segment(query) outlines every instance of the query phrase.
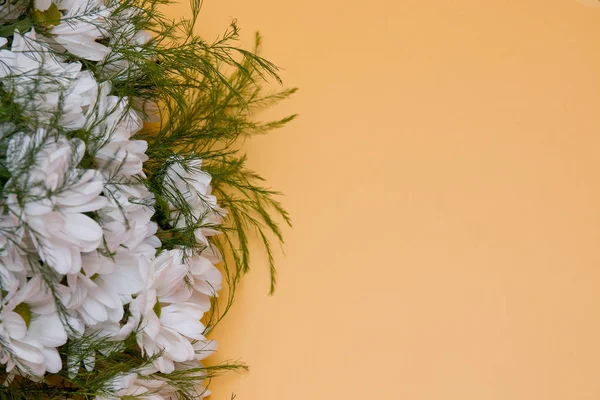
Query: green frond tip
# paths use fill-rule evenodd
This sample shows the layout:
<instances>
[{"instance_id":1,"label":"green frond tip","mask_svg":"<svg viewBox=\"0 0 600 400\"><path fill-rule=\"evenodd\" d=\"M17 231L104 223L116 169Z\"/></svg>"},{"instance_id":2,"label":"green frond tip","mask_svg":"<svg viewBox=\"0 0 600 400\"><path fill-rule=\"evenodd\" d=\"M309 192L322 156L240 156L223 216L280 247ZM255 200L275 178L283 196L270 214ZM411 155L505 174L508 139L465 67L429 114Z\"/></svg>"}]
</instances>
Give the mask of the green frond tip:
<instances>
[{"instance_id":1,"label":"green frond tip","mask_svg":"<svg viewBox=\"0 0 600 400\"><path fill-rule=\"evenodd\" d=\"M280 221L291 227L291 219L277 198L279 193L263 186L264 179L246 166L247 158L237 143L238 139L264 134L283 127L298 117L294 114L272 121L258 121L254 118L256 111L272 106L296 93L296 87L267 92L263 88L270 79L281 84L278 67L259 55L263 37L257 31L253 51L242 49L235 44L240 34L235 19L228 30L210 45L205 42L186 25L186 36L176 44L165 45L162 49L161 63L153 64L148 67L152 71L142 74L162 80L156 86L164 103L164 118L158 130L140 135L149 145L147 152L151 159L146 168L149 182L161 180L165 165L175 149L184 159L193 155L203 158L202 168L212 175L213 193L218 197L221 205L228 210L225 224L221 229L225 240L215 239L212 244L224 247L230 257L226 257L224 270L230 275L231 291L235 293L235 286L239 280L251 268L250 243L253 237L258 237L266 252L271 279L269 294L274 293L276 285L276 271L271 240L283 241ZM168 200L157 185L149 185L159 204ZM184 236L163 227L171 240L184 240ZM190 21L196 18L202 2L196 1L192 5L193 12ZM171 79L167 71L183 71ZM222 312L227 313L229 302Z\"/></svg>"}]
</instances>

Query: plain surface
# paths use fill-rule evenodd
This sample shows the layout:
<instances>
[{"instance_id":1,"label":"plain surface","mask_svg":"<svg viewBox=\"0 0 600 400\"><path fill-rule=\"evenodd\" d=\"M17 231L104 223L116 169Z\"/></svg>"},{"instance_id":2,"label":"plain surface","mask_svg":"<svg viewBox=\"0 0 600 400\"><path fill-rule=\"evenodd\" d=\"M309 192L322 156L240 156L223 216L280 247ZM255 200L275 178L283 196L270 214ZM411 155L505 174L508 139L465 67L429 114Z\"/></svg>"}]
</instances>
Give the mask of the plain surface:
<instances>
[{"instance_id":1,"label":"plain surface","mask_svg":"<svg viewBox=\"0 0 600 400\"><path fill-rule=\"evenodd\" d=\"M227 27L230 18L237 18L248 44L257 28L265 37L264 55L282 67L286 85L301 87L294 98L264 115L273 117L299 112L301 119L281 131L246 143L253 166L286 195L284 203L294 217L294 229L286 231L285 257L278 255L279 285L275 297L268 297L267 268L257 263L243 284L235 306L215 336L221 344L215 360L240 359L251 365L251 373L230 374L213 383L213 400L227 400L236 392L238 400L360 400L366 399L451 400L579 400L600 398L600 115L600 10L592 0L449 1L259 0L206 0L198 29L210 40ZM171 15L184 13L184 7L171 6Z\"/></svg>"}]
</instances>

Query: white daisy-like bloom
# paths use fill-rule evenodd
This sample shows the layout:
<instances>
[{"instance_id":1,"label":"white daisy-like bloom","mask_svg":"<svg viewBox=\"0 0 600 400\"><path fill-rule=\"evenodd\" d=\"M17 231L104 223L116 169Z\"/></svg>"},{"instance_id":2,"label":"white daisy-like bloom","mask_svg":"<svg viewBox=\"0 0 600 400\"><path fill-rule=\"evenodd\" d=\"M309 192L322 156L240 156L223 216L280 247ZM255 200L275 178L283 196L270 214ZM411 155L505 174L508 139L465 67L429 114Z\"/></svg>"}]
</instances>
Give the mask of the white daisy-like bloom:
<instances>
[{"instance_id":1,"label":"white daisy-like bloom","mask_svg":"<svg viewBox=\"0 0 600 400\"><path fill-rule=\"evenodd\" d=\"M29 272L28 260L24 251L21 246L24 231L17 216L7 213L0 214L0 288L9 295L19 288L19 279L27 276Z\"/></svg>"},{"instance_id":2,"label":"white daisy-like bloom","mask_svg":"<svg viewBox=\"0 0 600 400\"><path fill-rule=\"evenodd\" d=\"M42 282L41 277L38 275L23 283L22 287L12 296L3 299L0 314L0 337L4 339L0 351L0 363L6 364L8 373L16 367L23 373L38 377L43 376L45 372L56 373L62 369L62 361L56 348L66 343L67 339L67 334L57 313L52 297Z\"/></svg>"},{"instance_id":3,"label":"white daisy-like bloom","mask_svg":"<svg viewBox=\"0 0 600 400\"><path fill-rule=\"evenodd\" d=\"M200 223L200 227L195 231L195 235L198 242L204 244L206 248L213 252L217 252L216 249L212 249L207 237L215 235L220 232L213 228L220 225L227 212L217 204L217 199L212 193L211 181L212 177L207 173L201 170L202 164L202 160L198 158L185 163L185 168L180 160L176 159L169 167L165 179L165 188L171 191L173 199L178 197L175 193L181 193L185 201L191 209L196 223ZM182 211L178 209L179 205L171 202L171 222L178 227L185 227L189 222L184 217Z\"/></svg>"},{"instance_id":4,"label":"white daisy-like bloom","mask_svg":"<svg viewBox=\"0 0 600 400\"><path fill-rule=\"evenodd\" d=\"M121 8L105 0L35 0L35 8L41 11L46 11L54 4L61 13L60 23L50 29L51 39L45 38L51 46L61 52L68 52L78 57L91 61L102 62L102 75L110 75L112 79L121 79L127 76L121 72L135 69L117 49L122 46L126 46L131 49L141 51L141 46L152 40L152 35L149 31L140 30L131 23L143 10L132 5L126 8ZM98 39L109 39L109 46L99 43Z\"/></svg>"},{"instance_id":5,"label":"white daisy-like bloom","mask_svg":"<svg viewBox=\"0 0 600 400\"><path fill-rule=\"evenodd\" d=\"M142 140L128 140L116 141L109 142L100 149L95 155L95 160L99 168L104 171L112 172L117 171L122 174L130 176L141 173L142 171L143 162L147 160L145 153L147 149L147 143Z\"/></svg>"},{"instance_id":6,"label":"white daisy-like bloom","mask_svg":"<svg viewBox=\"0 0 600 400\"><path fill-rule=\"evenodd\" d=\"M99 61L103 59L110 53L111 49L96 41L107 37L107 21L111 14L111 10L105 6L104 1L100 0L60 0L55 2L57 8L65 11L59 24L52 28L50 32L53 38L59 46L66 51L81 58L92 61ZM51 0L36 0L36 9L45 10L49 8L51 4Z\"/></svg>"},{"instance_id":7,"label":"white daisy-like bloom","mask_svg":"<svg viewBox=\"0 0 600 400\"><path fill-rule=\"evenodd\" d=\"M103 226L105 234L105 242L108 250L112 253L110 257L98 252L87 253L83 257L82 269L86 274L80 274L77 279L69 277L69 288L74 291L74 300L67 307L77 312L83 319L89 329L104 337L108 337L115 341L124 340L138 326L142 314L135 311L149 285L151 274L150 264L160 243L154 235L156 228L155 223L150 221L151 214L142 214L142 209L132 212L117 210L109 205L100 211L102 213L109 209L108 213L128 219L128 226L123 225L115 231ZM125 324L121 322L123 315L123 307L129 304L130 313ZM119 225L114 221L108 224ZM138 217L137 221L132 217Z\"/></svg>"},{"instance_id":8,"label":"white daisy-like bloom","mask_svg":"<svg viewBox=\"0 0 600 400\"><path fill-rule=\"evenodd\" d=\"M148 277L149 263L147 254L129 250L124 247L117 250L110 258L96 252L83 255L83 273L67 276L70 293L69 302L65 304L68 309L76 312L90 330L98 333L102 336L111 338L115 340L122 340L130 334L134 327L134 321L122 327L121 321L124 316L124 306L128 304L148 286Z\"/></svg>"},{"instance_id":9,"label":"white daisy-like bloom","mask_svg":"<svg viewBox=\"0 0 600 400\"><path fill-rule=\"evenodd\" d=\"M142 46L146 44L153 38L150 32L139 29L130 22L141 16L144 11L136 7L130 7L111 17L111 33L109 36L109 43L112 48L118 49L123 46L135 51L142 51ZM130 79L131 74L139 69L139 66L131 64L125 55L115 50L102 61L102 73L116 80Z\"/></svg>"},{"instance_id":10,"label":"white daisy-like bloom","mask_svg":"<svg viewBox=\"0 0 600 400\"><path fill-rule=\"evenodd\" d=\"M183 278L184 284L180 283L180 276L173 274L172 270L168 267L155 272L154 288L165 288L167 280L166 275L176 275L168 284L169 290L158 296L161 302L175 304L187 302L191 302L194 306L198 306L204 313L210 309L212 297L217 297L222 283L222 274L209 259L201 255L188 255L184 263L186 274ZM182 257L182 253L178 251L175 257Z\"/></svg>"},{"instance_id":11,"label":"white daisy-like bloom","mask_svg":"<svg viewBox=\"0 0 600 400\"><path fill-rule=\"evenodd\" d=\"M149 378L149 376L159 371L154 367L144 367L144 368L124 374L120 374L107 384L110 391L116 394L113 396L98 396L95 400L115 400L130 396L144 400L178 400L177 390L169 385L167 381L158 377ZM212 394L209 390L199 386L206 377L205 373L197 371L192 373L188 373L187 376L196 378L198 385L196 388L198 394L196 398L202 399ZM189 362L190 363L177 363L175 371L184 371L192 369L196 369L202 364Z\"/></svg>"},{"instance_id":12,"label":"white daisy-like bloom","mask_svg":"<svg viewBox=\"0 0 600 400\"><path fill-rule=\"evenodd\" d=\"M16 367L27 375L36 376L43 376L46 371L46 365L44 355L39 347L26 343L25 338L27 334L27 326L25 320L17 313L4 307L0 313L1 322L0 325L0 336L2 339L2 344L0 348L0 363L6 365L6 370L10 373Z\"/></svg>"},{"instance_id":13,"label":"white daisy-like bloom","mask_svg":"<svg viewBox=\"0 0 600 400\"><path fill-rule=\"evenodd\" d=\"M222 278L220 272L205 258L198 256L184 260L184 252L180 250L172 250L164 252L155 259L152 265L154 272L153 281L142 303L136 304L143 325L137 337L138 343L148 357L163 352L153 364L160 372L169 373L175 370L177 363L184 363L204 358L214 350L210 341L207 342L203 334L205 327L200 321L211 305L210 298L216 295L216 291L220 288Z\"/></svg>"},{"instance_id":14,"label":"white daisy-like bloom","mask_svg":"<svg viewBox=\"0 0 600 400\"><path fill-rule=\"evenodd\" d=\"M206 340L203 334L205 327L200 321L211 305L210 298L216 295L222 284L222 275L209 259L214 252L208 251L206 256L188 254L184 251L175 249L161 253L152 263L150 288L141 300L135 303L136 314L142 322L142 327L137 337L139 346L149 357L161 352L163 353L154 363L157 369L165 374L175 370L177 364L198 360L200 350L195 347L192 342L202 345ZM201 237L202 243L208 244L207 236L217 233L211 226L219 223L224 213L216 204L216 198L210 195L210 176L200 171L200 161L196 160L187 170L179 163L173 163L167 174L168 185L184 195L186 202L194 207L195 217L209 224L208 228L199 228L195 235ZM173 221L176 226L184 226L184 219L176 220L180 214L173 203Z\"/></svg>"},{"instance_id":15,"label":"white daisy-like bloom","mask_svg":"<svg viewBox=\"0 0 600 400\"><path fill-rule=\"evenodd\" d=\"M88 117L94 137L94 147L90 149L94 156L94 160L99 169L109 177L116 175L131 176L142 173L143 164L148 158L145 153L147 148L147 143L142 140L131 140L131 137L143 127L143 123L139 114L128 106L128 99L110 95L111 88L110 84L105 83L100 86L99 99L89 113Z\"/></svg>"},{"instance_id":16,"label":"white daisy-like bloom","mask_svg":"<svg viewBox=\"0 0 600 400\"><path fill-rule=\"evenodd\" d=\"M41 259L61 274L77 273L81 268L81 253L95 251L102 243L102 230L98 223L84 213L99 210L106 204L106 198L101 195L103 184L103 177L96 170L79 170L77 166L83 157L85 147L82 141L49 134L44 129L40 129L31 136L24 134L16 134L10 139L7 161L7 166L12 176L5 186L6 204L10 213L18 217L23 224Z\"/></svg>"},{"instance_id":17,"label":"white daisy-like bloom","mask_svg":"<svg viewBox=\"0 0 600 400\"><path fill-rule=\"evenodd\" d=\"M182 252L175 250L165 251L152 262L153 280L150 284L152 288L147 291L144 303L139 304L139 311L142 321L141 329L137 336L138 344L145 354L152 356L161 352L163 354L153 363L161 372L169 373L174 370L174 362L181 362L193 360L195 353L190 340L183 336L177 329L173 329L174 322L172 318L177 311L173 308L166 310L163 318L163 304L174 302L182 294L187 295L185 279L189 271L189 267L182 261ZM190 307L189 313L198 317L196 321L192 320L189 326L190 332L196 333L199 328L202 313Z\"/></svg>"},{"instance_id":18,"label":"white daisy-like bloom","mask_svg":"<svg viewBox=\"0 0 600 400\"><path fill-rule=\"evenodd\" d=\"M15 101L24 108L25 112L41 121L47 121L58 115L61 126L67 129L78 129L83 127L86 121L82 110L88 107L95 98L95 89L97 84L90 71L81 71L81 63L67 63L38 40L37 33L33 29L29 32L22 34L17 31L14 35L11 50L0 50L0 78L5 88L15 93Z\"/></svg>"},{"instance_id":19,"label":"white daisy-like bloom","mask_svg":"<svg viewBox=\"0 0 600 400\"><path fill-rule=\"evenodd\" d=\"M126 184L118 185L108 184L103 191L109 200L105 207L99 211L100 223L103 229L105 249L112 253L111 258L99 253L91 253L84 256L83 270L87 276L95 276L94 281L98 286L114 292L118 295L123 305L130 304L130 313L127 322L123 325L117 321L109 319L90 327L102 336L107 336L115 340L124 340L141 321L141 313L136 313L135 309L150 286L151 276L151 262L161 244L156 237L157 225L151 219L153 213L151 192L137 184L128 185ZM137 303L131 305L132 300Z\"/></svg>"},{"instance_id":20,"label":"white daisy-like bloom","mask_svg":"<svg viewBox=\"0 0 600 400\"><path fill-rule=\"evenodd\" d=\"M125 248L136 254L144 254L146 260L150 260L154 257L156 248L160 247L161 243L154 235L159 227L151 219L154 213L154 195L134 177L118 175L109 177L112 181L104 186L104 194L108 201L107 205L98 213L104 233L105 243L108 250L113 251Z\"/></svg>"},{"instance_id":21,"label":"white daisy-like bloom","mask_svg":"<svg viewBox=\"0 0 600 400\"><path fill-rule=\"evenodd\" d=\"M153 236L157 229L157 225L150 220L155 211L149 206L144 206L140 207L136 205L129 207L126 205L119 208L111 205L101 209L100 216L107 248L112 251L116 251L124 246L131 250L140 249L140 246L148 240L154 240ZM156 242L153 248L161 246L159 242ZM105 189L105 194L111 189ZM107 197L115 193L110 192Z\"/></svg>"},{"instance_id":22,"label":"white daisy-like bloom","mask_svg":"<svg viewBox=\"0 0 600 400\"><path fill-rule=\"evenodd\" d=\"M142 400L168 400L160 393L171 393L175 390L167 387L164 381L149 379L143 379L139 377L139 373L136 371L130 373L118 375L107 384L109 391L116 394L113 396L97 396L95 400L117 400L129 397Z\"/></svg>"},{"instance_id":23,"label":"white daisy-like bloom","mask_svg":"<svg viewBox=\"0 0 600 400\"><path fill-rule=\"evenodd\" d=\"M76 274L69 274L67 277L68 286L70 290L70 300L65 304L68 309L76 311L78 317L81 318L86 326L93 326L108 321L114 323L118 323L123 316L124 312L122 302L118 292L112 288L99 284L84 274L80 273Z\"/></svg>"},{"instance_id":24,"label":"white daisy-like bloom","mask_svg":"<svg viewBox=\"0 0 600 400\"><path fill-rule=\"evenodd\" d=\"M153 260L152 265L153 278L150 283L152 288L156 290L158 298L163 302L176 302L183 292L187 293L185 279L189 271L189 266L183 260L183 252L177 249L173 250L164 251L157 257Z\"/></svg>"},{"instance_id":25,"label":"white daisy-like bloom","mask_svg":"<svg viewBox=\"0 0 600 400\"><path fill-rule=\"evenodd\" d=\"M222 274L214 265L210 260L203 255L198 255L191 258L189 262L190 264L190 271L189 278L190 284L197 293L210 297L217 297L222 287Z\"/></svg>"}]
</instances>

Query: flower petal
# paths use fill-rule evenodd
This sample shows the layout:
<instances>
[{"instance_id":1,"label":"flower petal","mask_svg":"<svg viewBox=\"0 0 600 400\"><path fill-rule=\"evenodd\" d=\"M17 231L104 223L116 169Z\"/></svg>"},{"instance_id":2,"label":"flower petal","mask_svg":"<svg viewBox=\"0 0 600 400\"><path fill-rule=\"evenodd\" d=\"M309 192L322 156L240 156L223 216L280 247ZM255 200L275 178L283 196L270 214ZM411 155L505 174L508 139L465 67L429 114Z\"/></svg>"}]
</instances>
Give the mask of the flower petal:
<instances>
[{"instance_id":1,"label":"flower petal","mask_svg":"<svg viewBox=\"0 0 600 400\"><path fill-rule=\"evenodd\" d=\"M47 315L43 315L33 318L30 324L27 336L29 338L37 341L44 346L51 347L57 347L66 343L67 339L67 334L57 314L51 314Z\"/></svg>"}]
</instances>

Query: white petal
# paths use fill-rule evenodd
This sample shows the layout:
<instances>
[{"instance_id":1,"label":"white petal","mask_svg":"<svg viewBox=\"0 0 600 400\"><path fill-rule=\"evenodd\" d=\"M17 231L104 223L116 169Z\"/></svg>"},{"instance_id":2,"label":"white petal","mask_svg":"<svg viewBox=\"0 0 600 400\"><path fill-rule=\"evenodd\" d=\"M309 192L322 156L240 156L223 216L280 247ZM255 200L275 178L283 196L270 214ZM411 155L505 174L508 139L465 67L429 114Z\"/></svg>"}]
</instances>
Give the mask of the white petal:
<instances>
[{"instance_id":1,"label":"white petal","mask_svg":"<svg viewBox=\"0 0 600 400\"><path fill-rule=\"evenodd\" d=\"M35 0L34 5L35 3L35 8L36 8L41 11L45 11L46 10L50 7L51 3L51 0Z\"/></svg>"},{"instance_id":2,"label":"white petal","mask_svg":"<svg viewBox=\"0 0 600 400\"><path fill-rule=\"evenodd\" d=\"M176 362L180 362L192 360L195 354L191 343L186 339L174 331L164 327L161 331L161 335L157 339L157 345L165 348L165 355L172 360Z\"/></svg>"},{"instance_id":3,"label":"white petal","mask_svg":"<svg viewBox=\"0 0 600 400\"><path fill-rule=\"evenodd\" d=\"M78 205L70 206L68 207L68 211L72 213L79 212L86 212L98 210L104 207L107 203L107 199L104 197L96 197L91 200L85 202Z\"/></svg>"},{"instance_id":4,"label":"white petal","mask_svg":"<svg viewBox=\"0 0 600 400\"><path fill-rule=\"evenodd\" d=\"M23 339L27 332L27 328L25 322L22 317L18 314L14 312L7 312L2 314L2 324L12 339Z\"/></svg>"},{"instance_id":5,"label":"white petal","mask_svg":"<svg viewBox=\"0 0 600 400\"><path fill-rule=\"evenodd\" d=\"M67 274L73 271L76 272L79 270L81 261L79 252L70 245L58 239L52 241L40 238L37 247L40 258L61 274ZM32 234L32 238L36 238Z\"/></svg>"},{"instance_id":6,"label":"white petal","mask_svg":"<svg viewBox=\"0 0 600 400\"><path fill-rule=\"evenodd\" d=\"M182 312L169 310L169 307L163 307L160 320L163 325L169 327L178 332L190 338L199 340L204 339L203 333L204 327L200 320L197 320L193 317Z\"/></svg>"},{"instance_id":7,"label":"white petal","mask_svg":"<svg viewBox=\"0 0 600 400\"><path fill-rule=\"evenodd\" d=\"M88 298L83 302L82 307L87 314L81 313L83 318L89 321L96 320L94 321L98 322L106 321L108 317L107 311L104 305L94 299Z\"/></svg>"},{"instance_id":8,"label":"white petal","mask_svg":"<svg viewBox=\"0 0 600 400\"><path fill-rule=\"evenodd\" d=\"M40 364L44 362L44 356L39 348L24 342L17 341L13 341L10 346L12 351L17 358L25 362Z\"/></svg>"},{"instance_id":9,"label":"white petal","mask_svg":"<svg viewBox=\"0 0 600 400\"><path fill-rule=\"evenodd\" d=\"M173 361L168 359L165 357L160 357L154 361L153 365L162 373L168 374L173 372L175 368Z\"/></svg>"},{"instance_id":10,"label":"white petal","mask_svg":"<svg viewBox=\"0 0 600 400\"><path fill-rule=\"evenodd\" d=\"M87 216L79 213L65 215L65 226L64 230L67 235L77 239L82 251L85 252L90 252L98 248L101 242L102 236L102 229L94 220Z\"/></svg>"},{"instance_id":11,"label":"white petal","mask_svg":"<svg viewBox=\"0 0 600 400\"><path fill-rule=\"evenodd\" d=\"M68 32L69 27L69 23L61 23L60 25L53 29L52 33L56 35L55 40L65 47L71 53L79 57L93 61L101 61L110 51L111 49L95 41L93 36L90 36L88 31L88 35L74 35Z\"/></svg>"},{"instance_id":12,"label":"white petal","mask_svg":"<svg viewBox=\"0 0 600 400\"><path fill-rule=\"evenodd\" d=\"M57 347L66 343L67 339L67 334L57 314L46 315L38 316L32 319L27 337L35 340L44 346L51 347Z\"/></svg>"},{"instance_id":13,"label":"white petal","mask_svg":"<svg viewBox=\"0 0 600 400\"><path fill-rule=\"evenodd\" d=\"M46 370L50 373L58 373L62 368L62 363L61 358L56 348L44 347L41 351L44 355L46 366Z\"/></svg>"}]
</instances>

